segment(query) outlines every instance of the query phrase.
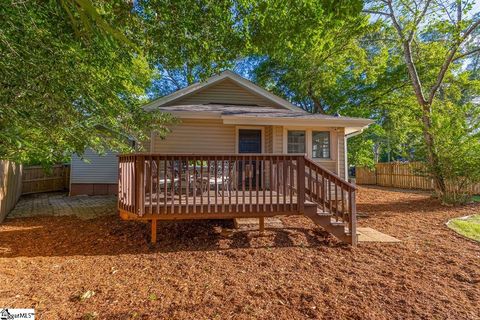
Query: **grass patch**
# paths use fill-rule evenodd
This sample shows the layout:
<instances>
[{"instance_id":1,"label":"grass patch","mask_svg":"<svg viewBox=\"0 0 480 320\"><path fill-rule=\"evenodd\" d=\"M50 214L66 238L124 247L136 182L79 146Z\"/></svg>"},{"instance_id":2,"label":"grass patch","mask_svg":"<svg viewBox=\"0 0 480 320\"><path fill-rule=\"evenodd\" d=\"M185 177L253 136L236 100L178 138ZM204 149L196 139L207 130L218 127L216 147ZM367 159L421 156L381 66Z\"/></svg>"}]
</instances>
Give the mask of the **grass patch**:
<instances>
[{"instance_id":1,"label":"grass patch","mask_svg":"<svg viewBox=\"0 0 480 320\"><path fill-rule=\"evenodd\" d=\"M480 242L480 214L476 214L468 217L469 218L457 218L453 219L448 223L448 227L460 234L466 237Z\"/></svg>"},{"instance_id":2,"label":"grass patch","mask_svg":"<svg viewBox=\"0 0 480 320\"><path fill-rule=\"evenodd\" d=\"M472 196L472 201L475 202L480 202L480 195L476 195Z\"/></svg>"}]
</instances>

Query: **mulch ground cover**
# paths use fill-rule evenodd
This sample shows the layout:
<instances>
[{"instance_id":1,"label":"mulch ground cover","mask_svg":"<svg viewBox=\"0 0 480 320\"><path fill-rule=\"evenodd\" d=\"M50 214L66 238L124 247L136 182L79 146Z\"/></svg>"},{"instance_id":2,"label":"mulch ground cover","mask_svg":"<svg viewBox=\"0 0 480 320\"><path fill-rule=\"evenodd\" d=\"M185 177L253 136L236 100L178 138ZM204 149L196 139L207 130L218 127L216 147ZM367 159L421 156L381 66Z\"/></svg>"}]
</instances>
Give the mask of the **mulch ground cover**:
<instances>
[{"instance_id":1,"label":"mulch ground cover","mask_svg":"<svg viewBox=\"0 0 480 320\"><path fill-rule=\"evenodd\" d=\"M88 221L73 217L40 217L9 219L0 226L0 307L35 308L38 319L316 319L480 319L480 244L458 236L444 225L449 219L480 212L480 203L459 207L445 207L427 194L377 188L361 188L358 197L359 225L373 228L403 240L395 244L362 243L356 249L343 245L302 216L282 218L285 228L267 230L263 237L255 231L227 231L234 226L231 221L209 221L159 224L158 243L155 248L149 247L148 226L141 223L120 221L114 212Z\"/></svg>"}]
</instances>

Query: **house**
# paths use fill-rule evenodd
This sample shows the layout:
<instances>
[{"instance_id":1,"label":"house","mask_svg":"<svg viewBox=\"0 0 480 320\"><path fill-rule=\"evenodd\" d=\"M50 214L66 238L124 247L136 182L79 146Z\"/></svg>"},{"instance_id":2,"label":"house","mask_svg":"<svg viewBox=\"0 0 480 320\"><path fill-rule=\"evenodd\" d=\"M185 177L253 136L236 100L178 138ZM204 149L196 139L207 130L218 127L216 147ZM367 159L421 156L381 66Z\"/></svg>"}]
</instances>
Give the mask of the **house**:
<instances>
[{"instance_id":1,"label":"house","mask_svg":"<svg viewBox=\"0 0 480 320\"><path fill-rule=\"evenodd\" d=\"M119 181L119 210L124 219L140 218L152 221L152 229L157 220L170 219L253 216L261 218L278 214L305 214L307 206L318 224L326 224L354 242L351 212L354 208L354 197L355 187L347 182L347 139L362 132L372 121L367 119L307 113L299 108L232 72L227 71L151 102L144 107L145 111L159 110L173 114L181 122L171 127L171 132L164 140L152 132L150 140L144 143L147 152L120 156L120 164L112 153L103 158L92 154L91 164L85 164L73 159L71 173L71 194L84 192L92 194L108 193L115 181ZM331 222L331 218L344 223L340 226ZM120 172L114 170L119 164Z\"/></svg>"}]
</instances>

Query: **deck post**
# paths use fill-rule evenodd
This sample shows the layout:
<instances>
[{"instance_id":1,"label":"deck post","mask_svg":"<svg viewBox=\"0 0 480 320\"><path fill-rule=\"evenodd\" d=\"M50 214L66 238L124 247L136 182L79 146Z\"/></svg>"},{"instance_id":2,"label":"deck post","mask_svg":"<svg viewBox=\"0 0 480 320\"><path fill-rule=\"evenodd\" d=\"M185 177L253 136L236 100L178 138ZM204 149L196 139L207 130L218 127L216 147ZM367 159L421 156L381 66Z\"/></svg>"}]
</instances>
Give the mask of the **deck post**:
<instances>
[{"instance_id":1,"label":"deck post","mask_svg":"<svg viewBox=\"0 0 480 320\"><path fill-rule=\"evenodd\" d=\"M262 235L264 232L265 228L264 221L264 217L260 217L259 220L259 231Z\"/></svg>"},{"instance_id":2,"label":"deck post","mask_svg":"<svg viewBox=\"0 0 480 320\"><path fill-rule=\"evenodd\" d=\"M151 222L151 244L156 244L157 230L157 221L156 219L152 219Z\"/></svg>"},{"instance_id":3,"label":"deck post","mask_svg":"<svg viewBox=\"0 0 480 320\"><path fill-rule=\"evenodd\" d=\"M349 229L351 237L351 244L352 246L356 246L358 244L358 240L356 227L357 223L356 214L356 199L355 190L352 190L349 192L350 210Z\"/></svg>"},{"instance_id":4,"label":"deck post","mask_svg":"<svg viewBox=\"0 0 480 320\"><path fill-rule=\"evenodd\" d=\"M304 214L305 194L305 160L304 156L299 156L297 159L297 195L298 209L299 213Z\"/></svg>"}]
</instances>

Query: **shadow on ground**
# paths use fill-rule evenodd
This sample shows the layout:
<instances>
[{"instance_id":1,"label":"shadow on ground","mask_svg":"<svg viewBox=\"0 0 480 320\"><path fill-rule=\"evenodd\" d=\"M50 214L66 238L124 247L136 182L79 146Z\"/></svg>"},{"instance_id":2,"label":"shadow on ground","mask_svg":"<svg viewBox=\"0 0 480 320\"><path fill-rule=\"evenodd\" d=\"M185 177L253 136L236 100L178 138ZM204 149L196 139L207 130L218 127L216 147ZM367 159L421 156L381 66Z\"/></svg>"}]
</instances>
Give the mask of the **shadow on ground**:
<instances>
[{"instance_id":1,"label":"shadow on ground","mask_svg":"<svg viewBox=\"0 0 480 320\"><path fill-rule=\"evenodd\" d=\"M298 227L287 227L280 229L267 229L264 235L255 230L246 231L233 229L233 222L229 220L205 220L158 223L157 244L153 246L149 244L150 232L150 225L146 223L120 220L117 215L110 215L94 219L84 220L73 217L39 217L12 219L8 220L0 226L0 257L31 257L91 255L148 254L154 252L226 250L246 248L291 247L341 246L326 233L312 224L312 228Z\"/></svg>"}]
</instances>

